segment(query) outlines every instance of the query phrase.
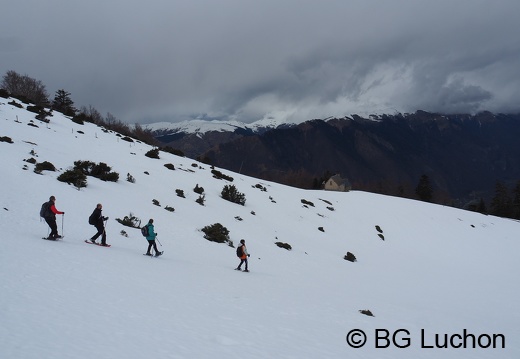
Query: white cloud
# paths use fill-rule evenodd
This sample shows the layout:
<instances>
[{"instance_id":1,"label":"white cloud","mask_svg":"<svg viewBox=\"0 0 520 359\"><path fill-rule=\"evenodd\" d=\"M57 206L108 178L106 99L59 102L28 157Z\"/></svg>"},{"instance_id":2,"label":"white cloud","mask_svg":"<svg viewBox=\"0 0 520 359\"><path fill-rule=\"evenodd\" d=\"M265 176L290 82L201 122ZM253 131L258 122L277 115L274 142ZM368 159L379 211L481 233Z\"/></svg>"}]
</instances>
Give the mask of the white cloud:
<instances>
[{"instance_id":1,"label":"white cloud","mask_svg":"<svg viewBox=\"0 0 520 359\"><path fill-rule=\"evenodd\" d=\"M122 120L131 122L157 119L178 120L202 114L236 117L243 121L257 120L274 112L326 117L343 113L379 111L381 107L405 111L421 109L436 111L518 111L517 95L520 91L520 81L515 74L520 64L520 43L511 40L510 34L517 34L520 26L517 21L520 5L518 1L461 0L456 2L444 0L434 2L401 0L391 2L371 1L356 2L334 1L196 1L100 1L80 2L54 1L45 5L38 1L30 0L1 6L0 74L11 69L43 81L51 94L62 87L70 92L77 105L92 105L104 113L109 111Z\"/></svg>"}]
</instances>

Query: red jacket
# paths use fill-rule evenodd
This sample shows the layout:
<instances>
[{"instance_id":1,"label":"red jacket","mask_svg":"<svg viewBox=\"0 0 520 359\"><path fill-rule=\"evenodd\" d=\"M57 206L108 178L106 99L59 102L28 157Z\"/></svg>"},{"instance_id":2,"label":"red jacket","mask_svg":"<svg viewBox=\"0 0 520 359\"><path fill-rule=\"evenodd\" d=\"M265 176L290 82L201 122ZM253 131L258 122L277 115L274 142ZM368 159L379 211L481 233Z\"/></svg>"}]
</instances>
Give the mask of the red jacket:
<instances>
[{"instance_id":1,"label":"red jacket","mask_svg":"<svg viewBox=\"0 0 520 359\"><path fill-rule=\"evenodd\" d=\"M53 212L55 214L64 214L64 212L58 211L53 203L50 207L51 212Z\"/></svg>"}]
</instances>

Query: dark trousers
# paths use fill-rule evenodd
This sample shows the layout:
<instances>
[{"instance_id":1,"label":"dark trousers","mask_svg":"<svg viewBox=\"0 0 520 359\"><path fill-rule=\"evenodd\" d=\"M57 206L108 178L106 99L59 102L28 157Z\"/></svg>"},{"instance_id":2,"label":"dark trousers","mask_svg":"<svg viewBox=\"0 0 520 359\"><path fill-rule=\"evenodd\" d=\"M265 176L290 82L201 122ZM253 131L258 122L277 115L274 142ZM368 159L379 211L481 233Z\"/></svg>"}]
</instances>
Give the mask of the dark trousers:
<instances>
[{"instance_id":1,"label":"dark trousers","mask_svg":"<svg viewBox=\"0 0 520 359\"><path fill-rule=\"evenodd\" d=\"M156 254L160 252L158 251L155 240L148 240L148 245L147 254L151 254L151 252L152 246Z\"/></svg>"},{"instance_id":2,"label":"dark trousers","mask_svg":"<svg viewBox=\"0 0 520 359\"><path fill-rule=\"evenodd\" d=\"M238 267L236 268L240 269L243 263L245 263L245 270L248 270L248 262L247 257L243 259L241 259L241 261Z\"/></svg>"},{"instance_id":3,"label":"dark trousers","mask_svg":"<svg viewBox=\"0 0 520 359\"><path fill-rule=\"evenodd\" d=\"M106 234L105 229L103 223L98 223L100 224L96 224L95 226L98 232L90 239L93 241L94 241L102 235L101 244L106 244Z\"/></svg>"},{"instance_id":4,"label":"dark trousers","mask_svg":"<svg viewBox=\"0 0 520 359\"><path fill-rule=\"evenodd\" d=\"M58 232L56 220L55 218L45 218L46 223L48 224L51 230L50 235L49 233L49 238L54 238L58 236Z\"/></svg>"}]
</instances>

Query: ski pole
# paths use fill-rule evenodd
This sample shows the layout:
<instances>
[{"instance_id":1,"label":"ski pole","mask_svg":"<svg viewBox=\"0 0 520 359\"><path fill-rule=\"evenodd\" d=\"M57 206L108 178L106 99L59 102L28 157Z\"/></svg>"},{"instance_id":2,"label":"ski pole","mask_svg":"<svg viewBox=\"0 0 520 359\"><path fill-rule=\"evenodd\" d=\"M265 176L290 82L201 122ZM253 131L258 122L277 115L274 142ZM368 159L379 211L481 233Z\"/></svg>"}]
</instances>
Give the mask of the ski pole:
<instances>
[{"instance_id":1,"label":"ski pole","mask_svg":"<svg viewBox=\"0 0 520 359\"><path fill-rule=\"evenodd\" d=\"M64 214L62 214L62 237L64 237Z\"/></svg>"},{"instance_id":2,"label":"ski pole","mask_svg":"<svg viewBox=\"0 0 520 359\"><path fill-rule=\"evenodd\" d=\"M162 248L162 245L158 239L156 235L155 239L161 246Z\"/></svg>"},{"instance_id":3,"label":"ski pole","mask_svg":"<svg viewBox=\"0 0 520 359\"><path fill-rule=\"evenodd\" d=\"M105 220L104 218L104 224L103 233L106 237L106 229L108 218L106 218Z\"/></svg>"}]
</instances>

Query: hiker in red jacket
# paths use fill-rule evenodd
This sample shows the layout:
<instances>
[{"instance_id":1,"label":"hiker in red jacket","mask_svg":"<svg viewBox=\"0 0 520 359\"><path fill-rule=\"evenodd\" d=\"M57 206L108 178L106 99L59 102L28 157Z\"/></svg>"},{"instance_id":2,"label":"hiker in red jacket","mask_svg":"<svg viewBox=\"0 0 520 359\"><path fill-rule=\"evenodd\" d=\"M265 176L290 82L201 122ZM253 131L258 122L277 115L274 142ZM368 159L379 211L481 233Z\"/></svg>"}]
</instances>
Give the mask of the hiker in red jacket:
<instances>
[{"instance_id":1,"label":"hiker in red jacket","mask_svg":"<svg viewBox=\"0 0 520 359\"><path fill-rule=\"evenodd\" d=\"M65 214L65 212L58 211L55 206L55 202L56 200L55 196L51 196L48 203L47 210L45 214L44 218L46 222L49 226L51 230L51 231L47 239L51 240L55 240L62 237L58 233L57 225L56 220L56 214Z\"/></svg>"}]
</instances>

